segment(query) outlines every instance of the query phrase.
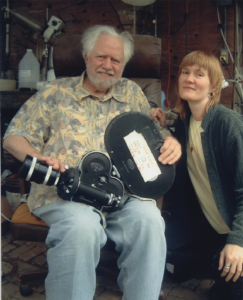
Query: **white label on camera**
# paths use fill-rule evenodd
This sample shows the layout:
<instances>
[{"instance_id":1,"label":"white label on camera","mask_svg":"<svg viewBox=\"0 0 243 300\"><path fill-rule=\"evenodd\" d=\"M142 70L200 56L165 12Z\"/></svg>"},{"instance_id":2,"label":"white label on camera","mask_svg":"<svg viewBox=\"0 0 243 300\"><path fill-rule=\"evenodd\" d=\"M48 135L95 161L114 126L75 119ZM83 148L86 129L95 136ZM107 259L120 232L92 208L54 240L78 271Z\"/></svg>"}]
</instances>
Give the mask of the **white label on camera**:
<instances>
[{"instance_id":1,"label":"white label on camera","mask_svg":"<svg viewBox=\"0 0 243 300\"><path fill-rule=\"evenodd\" d=\"M135 130L128 135L124 137L124 139L135 162L145 182L149 181L153 181L161 174L161 170L159 169L158 164L155 159L147 143L142 134L138 134Z\"/></svg>"},{"instance_id":2,"label":"white label on camera","mask_svg":"<svg viewBox=\"0 0 243 300\"><path fill-rule=\"evenodd\" d=\"M31 75L31 70L19 70L19 77L24 77L22 78L26 77L30 77Z\"/></svg>"}]
</instances>

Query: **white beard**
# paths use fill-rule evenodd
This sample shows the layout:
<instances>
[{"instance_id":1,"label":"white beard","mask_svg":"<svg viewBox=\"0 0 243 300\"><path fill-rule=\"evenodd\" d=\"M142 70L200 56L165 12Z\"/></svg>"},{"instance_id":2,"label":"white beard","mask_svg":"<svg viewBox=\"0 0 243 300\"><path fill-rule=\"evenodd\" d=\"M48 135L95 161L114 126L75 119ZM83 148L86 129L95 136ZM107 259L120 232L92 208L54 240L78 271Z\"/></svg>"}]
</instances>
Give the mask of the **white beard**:
<instances>
[{"instance_id":1,"label":"white beard","mask_svg":"<svg viewBox=\"0 0 243 300\"><path fill-rule=\"evenodd\" d=\"M105 74L113 75L114 77L114 72L112 71L107 71L103 69L99 69L95 72L97 72L95 75L91 75L89 71L89 63L87 63L86 69L88 77L91 82L95 87L100 88L107 89L111 87L119 81L121 77L122 73L122 71L118 78L110 77L112 78L103 78L99 76L98 72L103 72Z\"/></svg>"}]
</instances>

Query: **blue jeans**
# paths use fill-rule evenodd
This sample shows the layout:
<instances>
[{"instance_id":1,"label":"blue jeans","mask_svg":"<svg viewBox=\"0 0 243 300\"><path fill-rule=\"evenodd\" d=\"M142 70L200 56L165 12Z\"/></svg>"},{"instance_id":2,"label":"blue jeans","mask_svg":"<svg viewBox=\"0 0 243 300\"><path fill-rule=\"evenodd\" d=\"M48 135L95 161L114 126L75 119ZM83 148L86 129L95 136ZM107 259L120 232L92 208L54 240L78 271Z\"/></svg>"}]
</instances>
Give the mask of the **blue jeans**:
<instances>
[{"instance_id":1,"label":"blue jeans","mask_svg":"<svg viewBox=\"0 0 243 300\"><path fill-rule=\"evenodd\" d=\"M96 284L96 277L95 270L100 260L100 250L105 244L108 238L115 242L117 250L120 254L118 261L118 267L120 271L118 278L118 284L123 293L123 300L158 300L164 273L166 250L166 245L164 233L165 225L159 209L150 201L142 201L135 198L130 198L123 208L108 214L106 220L107 225L104 229L99 213L92 207L73 202L63 201L57 201L48 205L35 209L33 213L51 227L45 243L50 247L47 253L47 259L49 271L45 284L47 300L92 300L95 292Z\"/></svg>"}]
</instances>

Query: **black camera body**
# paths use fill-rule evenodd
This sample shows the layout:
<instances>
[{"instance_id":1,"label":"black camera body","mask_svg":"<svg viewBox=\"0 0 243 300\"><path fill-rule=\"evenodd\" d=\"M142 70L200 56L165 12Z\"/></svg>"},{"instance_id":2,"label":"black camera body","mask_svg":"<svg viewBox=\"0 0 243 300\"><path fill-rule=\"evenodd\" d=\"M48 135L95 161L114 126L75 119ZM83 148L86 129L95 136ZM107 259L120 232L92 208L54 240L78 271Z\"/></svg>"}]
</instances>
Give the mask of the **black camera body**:
<instances>
[{"instance_id":1,"label":"black camera body","mask_svg":"<svg viewBox=\"0 0 243 300\"><path fill-rule=\"evenodd\" d=\"M110 160L103 152L93 151L85 155L82 159L79 168L68 168L64 173L60 173L60 171L53 170L51 166L46 165L35 158L27 155L23 164L19 172L19 177L29 181L50 186L56 186L58 196L64 200L79 202L91 205L100 210L111 210L117 208L121 205L121 201L124 196L124 186L122 182L119 178L119 174L116 168L112 165Z\"/></svg>"}]
</instances>

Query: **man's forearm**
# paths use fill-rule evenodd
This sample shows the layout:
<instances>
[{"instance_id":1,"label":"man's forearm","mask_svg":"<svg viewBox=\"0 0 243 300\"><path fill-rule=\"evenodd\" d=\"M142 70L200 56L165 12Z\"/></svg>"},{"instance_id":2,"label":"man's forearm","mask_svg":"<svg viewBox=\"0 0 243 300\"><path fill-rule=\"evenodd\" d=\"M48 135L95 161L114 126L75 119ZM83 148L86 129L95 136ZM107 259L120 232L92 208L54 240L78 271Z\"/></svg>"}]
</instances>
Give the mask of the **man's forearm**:
<instances>
[{"instance_id":1,"label":"man's forearm","mask_svg":"<svg viewBox=\"0 0 243 300\"><path fill-rule=\"evenodd\" d=\"M31 146L29 142L24 137L15 135L14 136L10 136L5 139L3 143L3 148L11 154L17 159L22 162L23 162L27 154L39 158L37 159L41 159L43 156L41 153Z\"/></svg>"}]
</instances>

